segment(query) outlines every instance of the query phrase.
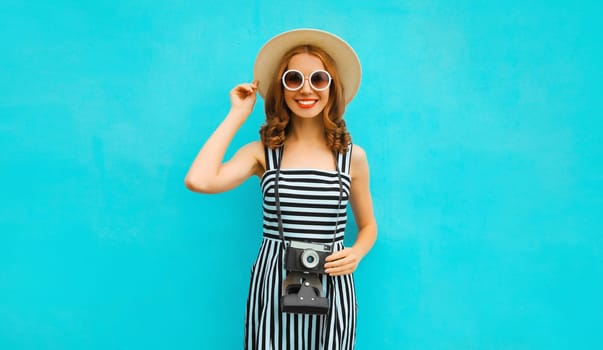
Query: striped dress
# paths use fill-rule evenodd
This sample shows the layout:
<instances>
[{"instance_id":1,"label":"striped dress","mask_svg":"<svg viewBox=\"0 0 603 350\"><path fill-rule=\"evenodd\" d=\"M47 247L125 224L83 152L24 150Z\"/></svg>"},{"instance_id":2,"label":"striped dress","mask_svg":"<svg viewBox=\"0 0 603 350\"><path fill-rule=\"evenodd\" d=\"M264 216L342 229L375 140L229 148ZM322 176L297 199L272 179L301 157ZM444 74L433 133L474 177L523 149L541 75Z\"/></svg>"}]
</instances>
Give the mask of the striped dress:
<instances>
[{"instance_id":1,"label":"striped dress","mask_svg":"<svg viewBox=\"0 0 603 350\"><path fill-rule=\"evenodd\" d=\"M329 312L325 315L313 315L284 313L280 311L280 299L283 279L286 275L282 245L278 229L274 191L276 166L281 157L282 149L266 149L266 171L261 180L261 188L263 196L263 238L257 259L252 268L245 324L245 350L343 350L354 349L356 322L356 301L353 275L335 276L319 275L330 303ZM347 217L347 205L350 193L351 181L349 174L352 144L347 152L336 156L343 184L343 193L339 208L339 183L337 171L331 171L311 169L281 169L279 177L279 193L282 222L285 239L328 243L332 243L336 220L338 224L334 252L343 249L343 240Z\"/></svg>"}]
</instances>

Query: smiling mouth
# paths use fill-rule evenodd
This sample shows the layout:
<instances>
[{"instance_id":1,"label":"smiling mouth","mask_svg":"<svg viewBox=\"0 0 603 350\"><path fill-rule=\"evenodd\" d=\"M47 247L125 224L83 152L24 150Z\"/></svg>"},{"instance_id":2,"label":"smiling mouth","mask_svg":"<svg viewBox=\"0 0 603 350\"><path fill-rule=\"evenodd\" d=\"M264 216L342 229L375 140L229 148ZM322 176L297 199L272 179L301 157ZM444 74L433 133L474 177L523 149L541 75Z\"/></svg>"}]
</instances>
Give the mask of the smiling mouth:
<instances>
[{"instance_id":1,"label":"smiling mouth","mask_svg":"<svg viewBox=\"0 0 603 350\"><path fill-rule=\"evenodd\" d=\"M314 99L307 99L302 100L296 100L297 103L299 107L304 108L311 108L315 106L317 104L318 100Z\"/></svg>"}]
</instances>

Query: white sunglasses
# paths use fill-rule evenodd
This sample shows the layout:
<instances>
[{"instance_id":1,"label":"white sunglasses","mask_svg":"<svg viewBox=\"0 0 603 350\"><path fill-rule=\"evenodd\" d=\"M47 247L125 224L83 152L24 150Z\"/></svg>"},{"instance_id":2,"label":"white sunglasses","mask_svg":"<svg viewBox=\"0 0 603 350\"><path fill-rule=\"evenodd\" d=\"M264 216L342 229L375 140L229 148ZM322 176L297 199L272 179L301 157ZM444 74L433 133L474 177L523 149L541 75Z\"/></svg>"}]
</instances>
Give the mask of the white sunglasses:
<instances>
[{"instance_id":1,"label":"white sunglasses","mask_svg":"<svg viewBox=\"0 0 603 350\"><path fill-rule=\"evenodd\" d=\"M284 72L282 79L283 86L290 91L297 91L301 89L304 85L306 79L301 71L293 69ZM324 70L315 70L309 75L308 80L311 88L316 91L324 91L328 89L331 83L332 78L328 72Z\"/></svg>"}]
</instances>

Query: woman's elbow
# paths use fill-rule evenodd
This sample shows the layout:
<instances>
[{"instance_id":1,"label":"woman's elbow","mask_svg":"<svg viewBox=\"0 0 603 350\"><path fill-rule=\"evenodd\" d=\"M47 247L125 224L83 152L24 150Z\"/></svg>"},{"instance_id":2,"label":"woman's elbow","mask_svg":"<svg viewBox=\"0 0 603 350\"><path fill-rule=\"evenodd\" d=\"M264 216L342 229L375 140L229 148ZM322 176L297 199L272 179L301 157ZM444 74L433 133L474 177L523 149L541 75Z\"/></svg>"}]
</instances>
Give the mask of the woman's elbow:
<instances>
[{"instance_id":1,"label":"woman's elbow","mask_svg":"<svg viewBox=\"0 0 603 350\"><path fill-rule=\"evenodd\" d=\"M186 176L184 180L185 187L191 191L201 193L211 194L212 193L216 193L216 191L212 189L212 186L206 181L202 181L193 179L189 176Z\"/></svg>"}]
</instances>

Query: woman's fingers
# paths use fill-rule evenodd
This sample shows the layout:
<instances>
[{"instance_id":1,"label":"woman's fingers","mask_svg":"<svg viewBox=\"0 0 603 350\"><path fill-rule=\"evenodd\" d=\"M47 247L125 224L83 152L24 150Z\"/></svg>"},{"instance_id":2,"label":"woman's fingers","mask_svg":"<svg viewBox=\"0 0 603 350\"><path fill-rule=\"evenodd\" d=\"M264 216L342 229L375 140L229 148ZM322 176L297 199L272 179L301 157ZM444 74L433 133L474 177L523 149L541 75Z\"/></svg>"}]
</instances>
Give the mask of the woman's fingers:
<instances>
[{"instance_id":1,"label":"woman's fingers","mask_svg":"<svg viewBox=\"0 0 603 350\"><path fill-rule=\"evenodd\" d=\"M237 85L234 89L234 92L239 96L243 98L252 94L255 92L256 88L251 85L253 84L239 84L241 85Z\"/></svg>"},{"instance_id":2,"label":"woman's fingers","mask_svg":"<svg viewBox=\"0 0 603 350\"><path fill-rule=\"evenodd\" d=\"M336 276L350 274L354 272L357 266L358 265L350 263L337 267L333 267L326 270L324 272L331 276Z\"/></svg>"},{"instance_id":3,"label":"woman's fingers","mask_svg":"<svg viewBox=\"0 0 603 350\"><path fill-rule=\"evenodd\" d=\"M340 275L349 274L355 271L359 262L359 260L357 256L352 248L346 248L327 257L325 260L327 262L325 265L325 273L333 276Z\"/></svg>"},{"instance_id":4,"label":"woman's fingers","mask_svg":"<svg viewBox=\"0 0 603 350\"><path fill-rule=\"evenodd\" d=\"M259 83L255 81L251 83L246 83L240 84L236 86L231 90L230 94L231 104L232 108L239 109L243 110L246 114L250 114L256 99L256 93Z\"/></svg>"}]
</instances>

